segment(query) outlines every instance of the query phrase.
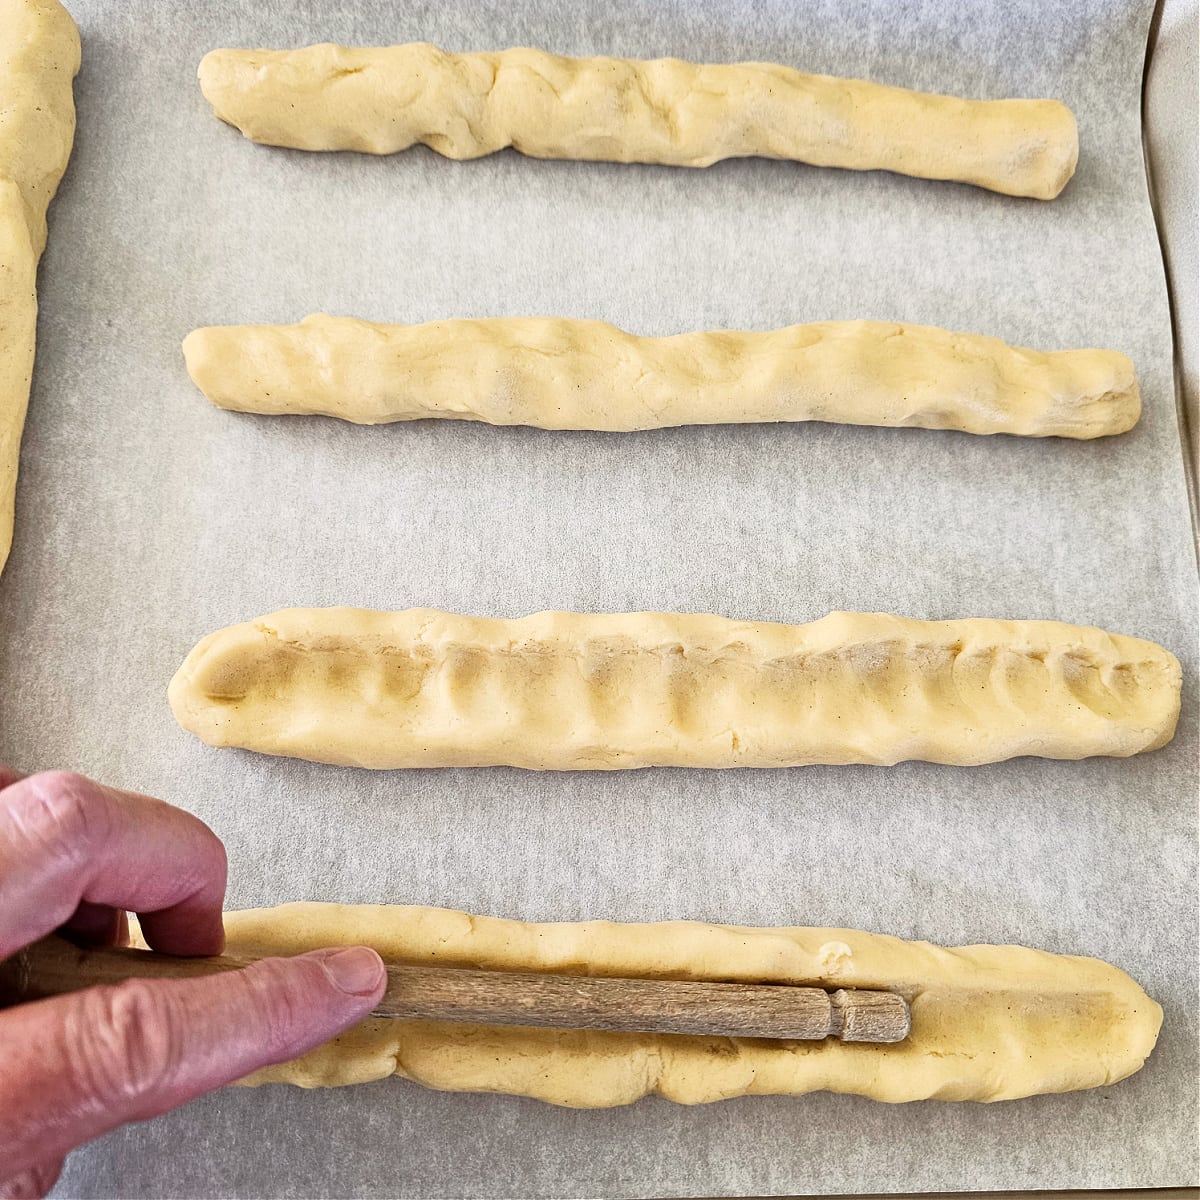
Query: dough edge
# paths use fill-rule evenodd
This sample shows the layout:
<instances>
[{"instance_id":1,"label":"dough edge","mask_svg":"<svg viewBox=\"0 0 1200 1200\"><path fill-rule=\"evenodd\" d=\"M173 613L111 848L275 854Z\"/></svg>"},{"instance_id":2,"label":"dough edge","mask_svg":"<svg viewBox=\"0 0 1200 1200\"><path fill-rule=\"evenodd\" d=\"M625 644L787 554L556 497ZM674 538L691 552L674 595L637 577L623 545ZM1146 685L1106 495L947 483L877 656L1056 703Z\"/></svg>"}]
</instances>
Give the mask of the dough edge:
<instances>
[{"instance_id":1,"label":"dough edge","mask_svg":"<svg viewBox=\"0 0 1200 1200\"><path fill-rule=\"evenodd\" d=\"M27 412L35 353L37 314L36 278L37 256L30 238L24 203L17 185L10 180L0 178L0 573L4 568L11 548L14 529L16 488L22 432Z\"/></svg>"}]
</instances>

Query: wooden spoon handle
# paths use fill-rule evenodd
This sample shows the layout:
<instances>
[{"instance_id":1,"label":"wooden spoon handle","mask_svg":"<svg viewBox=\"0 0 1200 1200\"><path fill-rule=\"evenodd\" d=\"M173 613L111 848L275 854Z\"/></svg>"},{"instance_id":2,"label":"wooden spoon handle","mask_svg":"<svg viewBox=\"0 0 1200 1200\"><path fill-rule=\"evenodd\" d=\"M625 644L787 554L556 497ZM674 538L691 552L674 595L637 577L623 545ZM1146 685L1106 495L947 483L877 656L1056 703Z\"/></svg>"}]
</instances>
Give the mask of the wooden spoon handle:
<instances>
[{"instance_id":1,"label":"wooden spoon handle","mask_svg":"<svg viewBox=\"0 0 1200 1200\"><path fill-rule=\"evenodd\" d=\"M388 989L372 1015L400 1019L617 1031L813 1040L834 1036L844 1041L889 1043L903 1040L910 1031L910 1009L902 996L887 991L825 989L804 986L524 973L388 964ZM52 935L0 965L0 981L11 1002L32 1000L132 978L192 979L243 968L256 960L243 957L182 958L129 948L81 948Z\"/></svg>"},{"instance_id":2,"label":"wooden spoon handle","mask_svg":"<svg viewBox=\"0 0 1200 1200\"><path fill-rule=\"evenodd\" d=\"M909 1008L903 997L889 992L839 990L832 993L815 987L680 980L602 977L399 966L388 966L389 986L376 1014L413 1019L621 1031L793 1039L821 1039L832 1036L848 1041L900 1042L910 1030Z\"/></svg>"}]
</instances>

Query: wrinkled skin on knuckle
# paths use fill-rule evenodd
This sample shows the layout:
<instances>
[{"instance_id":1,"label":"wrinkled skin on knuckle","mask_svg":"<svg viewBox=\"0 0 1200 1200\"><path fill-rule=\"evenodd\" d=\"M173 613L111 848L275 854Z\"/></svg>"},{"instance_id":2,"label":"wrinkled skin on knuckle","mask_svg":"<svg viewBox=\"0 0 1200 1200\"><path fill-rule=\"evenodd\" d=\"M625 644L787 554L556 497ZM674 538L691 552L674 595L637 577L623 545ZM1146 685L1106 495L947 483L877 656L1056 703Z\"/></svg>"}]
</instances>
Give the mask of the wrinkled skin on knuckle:
<instances>
[{"instance_id":1,"label":"wrinkled skin on knuckle","mask_svg":"<svg viewBox=\"0 0 1200 1200\"><path fill-rule=\"evenodd\" d=\"M81 993L82 1001L64 1024L62 1054L72 1094L78 1097L79 1107L96 1111L116 1110L134 1117L158 1112L157 1102L179 1077L183 1059L184 1024L168 990L143 980L131 980L113 987L97 987Z\"/></svg>"},{"instance_id":2,"label":"wrinkled skin on knuckle","mask_svg":"<svg viewBox=\"0 0 1200 1200\"><path fill-rule=\"evenodd\" d=\"M45 1196L55 1183L61 1171L61 1162L54 1162L29 1169L7 1179L0 1178L0 1200L28 1200Z\"/></svg>"},{"instance_id":3,"label":"wrinkled skin on knuckle","mask_svg":"<svg viewBox=\"0 0 1200 1200\"><path fill-rule=\"evenodd\" d=\"M54 861L83 864L108 837L112 826L112 813L104 794L84 777L70 772L55 771L35 775L28 779L18 802L11 806L11 816L27 843L30 853L47 855Z\"/></svg>"},{"instance_id":4,"label":"wrinkled skin on knuckle","mask_svg":"<svg viewBox=\"0 0 1200 1200\"><path fill-rule=\"evenodd\" d=\"M294 972L285 968L281 962L266 960L255 965L253 972L243 972L236 982L247 990L246 1007L254 1010L256 1031L262 1061L279 1062L292 1056L297 1033L308 1025L307 1009L311 1003Z\"/></svg>"},{"instance_id":5,"label":"wrinkled skin on knuckle","mask_svg":"<svg viewBox=\"0 0 1200 1200\"><path fill-rule=\"evenodd\" d=\"M188 882L188 895L194 895L214 888L214 879L219 881L220 891L223 893L228 871L228 864L226 848L218 836L205 826L199 826L202 840L197 865L192 869L183 873Z\"/></svg>"}]
</instances>

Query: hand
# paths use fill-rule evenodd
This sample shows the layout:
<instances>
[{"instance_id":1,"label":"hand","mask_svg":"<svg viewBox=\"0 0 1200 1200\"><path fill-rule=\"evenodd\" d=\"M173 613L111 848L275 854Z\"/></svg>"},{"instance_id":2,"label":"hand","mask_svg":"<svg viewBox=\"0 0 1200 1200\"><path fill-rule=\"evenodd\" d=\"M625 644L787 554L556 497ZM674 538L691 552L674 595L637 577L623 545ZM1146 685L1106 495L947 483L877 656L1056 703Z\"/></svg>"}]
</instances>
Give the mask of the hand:
<instances>
[{"instance_id":1,"label":"hand","mask_svg":"<svg viewBox=\"0 0 1200 1200\"><path fill-rule=\"evenodd\" d=\"M0 1010L0 1199L42 1196L57 1179L66 1151L126 1122L150 1118L269 1064L284 1061L323 1043L366 1015L380 998L386 981L382 963L374 951L361 947L324 950L286 959L267 959L238 972L192 981L131 981ZM222 905L226 879L225 848L199 819L155 799L109 789L72 774L53 772L24 778L0 765L0 961L57 928L92 942L121 944L127 940L126 910L138 912L143 933L151 948L179 955L213 955L223 950Z\"/></svg>"}]
</instances>

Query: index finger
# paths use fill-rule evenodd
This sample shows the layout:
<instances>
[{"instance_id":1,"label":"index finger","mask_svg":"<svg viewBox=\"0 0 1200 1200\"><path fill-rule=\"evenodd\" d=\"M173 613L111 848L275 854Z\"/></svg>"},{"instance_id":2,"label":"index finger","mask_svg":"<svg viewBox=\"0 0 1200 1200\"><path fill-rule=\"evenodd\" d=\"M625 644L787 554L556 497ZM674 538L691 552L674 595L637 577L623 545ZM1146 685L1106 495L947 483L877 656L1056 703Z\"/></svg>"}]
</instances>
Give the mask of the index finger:
<instances>
[{"instance_id":1,"label":"index finger","mask_svg":"<svg viewBox=\"0 0 1200 1200\"><path fill-rule=\"evenodd\" d=\"M226 859L223 844L199 818L150 797L108 788L73 773L49 772L17 780L0 790L0 959L11 954L64 924L82 901L138 912L147 942L155 949L178 954L217 954L224 948L221 913L226 881Z\"/></svg>"}]
</instances>

